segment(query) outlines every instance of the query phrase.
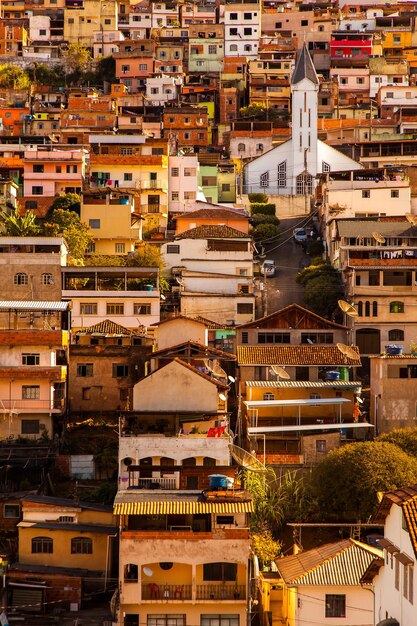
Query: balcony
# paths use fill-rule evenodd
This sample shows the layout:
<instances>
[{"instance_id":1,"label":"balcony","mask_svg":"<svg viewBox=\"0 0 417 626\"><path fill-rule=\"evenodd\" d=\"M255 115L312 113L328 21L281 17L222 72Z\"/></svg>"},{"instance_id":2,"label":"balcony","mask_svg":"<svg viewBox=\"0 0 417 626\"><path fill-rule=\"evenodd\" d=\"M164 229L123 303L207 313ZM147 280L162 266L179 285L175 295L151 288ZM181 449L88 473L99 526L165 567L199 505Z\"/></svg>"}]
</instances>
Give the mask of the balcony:
<instances>
[{"instance_id":1,"label":"balcony","mask_svg":"<svg viewBox=\"0 0 417 626\"><path fill-rule=\"evenodd\" d=\"M16 411L24 413L26 412L31 413L42 413L49 412L60 413L64 408L64 398L46 399L24 399L20 398L18 399L5 399L7 400L0 399L0 414L10 411Z\"/></svg>"},{"instance_id":2,"label":"balcony","mask_svg":"<svg viewBox=\"0 0 417 626\"><path fill-rule=\"evenodd\" d=\"M151 601L158 602L162 600L192 600L192 584L167 584L161 583L157 584L152 582L153 583L145 583L142 588L142 601Z\"/></svg>"},{"instance_id":3,"label":"balcony","mask_svg":"<svg viewBox=\"0 0 417 626\"><path fill-rule=\"evenodd\" d=\"M177 481L175 477L166 477L144 478L136 478L135 485L128 485L131 487L135 487L139 489L143 489L152 490L157 489L170 490L174 490L178 489Z\"/></svg>"},{"instance_id":4,"label":"balcony","mask_svg":"<svg viewBox=\"0 0 417 626\"><path fill-rule=\"evenodd\" d=\"M158 179L156 180L150 180L144 181L142 180L138 181L138 185L141 189L146 190L158 190L156 189L166 190L168 186L168 184L166 180L162 180Z\"/></svg>"},{"instance_id":5,"label":"balcony","mask_svg":"<svg viewBox=\"0 0 417 626\"><path fill-rule=\"evenodd\" d=\"M218 601L225 600L246 600L246 590L245 585L238 585L234 583L230 583L220 582L221 583L199 584L196 587L196 600L214 600Z\"/></svg>"},{"instance_id":6,"label":"balcony","mask_svg":"<svg viewBox=\"0 0 417 626\"><path fill-rule=\"evenodd\" d=\"M167 584L150 582L152 583L145 583L142 588L142 601L160 602L165 600L176 601L188 601L192 600L201 601L233 601L246 599L246 590L245 585L238 585L234 583L227 583L223 582L206 584L198 584L194 587L190 584Z\"/></svg>"}]
</instances>

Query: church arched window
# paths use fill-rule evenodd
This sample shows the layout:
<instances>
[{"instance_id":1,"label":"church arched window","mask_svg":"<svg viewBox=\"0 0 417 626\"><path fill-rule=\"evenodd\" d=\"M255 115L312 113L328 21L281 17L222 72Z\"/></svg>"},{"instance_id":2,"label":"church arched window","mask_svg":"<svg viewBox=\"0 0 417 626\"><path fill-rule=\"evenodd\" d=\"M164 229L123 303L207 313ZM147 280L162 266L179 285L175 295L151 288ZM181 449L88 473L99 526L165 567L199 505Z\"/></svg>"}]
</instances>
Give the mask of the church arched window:
<instances>
[{"instance_id":1,"label":"church arched window","mask_svg":"<svg viewBox=\"0 0 417 626\"><path fill-rule=\"evenodd\" d=\"M287 163L288 162L284 161L279 164L278 165L278 187L286 187L287 171Z\"/></svg>"},{"instance_id":2,"label":"church arched window","mask_svg":"<svg viewBox=\"0 0 417 626\"><path fill-rule=\"evenodd\" d=\"M298 175L296 181L296 193L300 195L308 194L312 194L312 175L308 174L301 173L303 174Z\"/></svg>"},{"instance_id":3,"label":"church arched window","mask_svg":"<svg viewBox=\"0 0 417 626\"><path fill-rule=\"evenodd\" d=\"M260 175L260 186L264 188L270 187L269 186L269 171L267 171Z\"/></svg>"}]
</instances>

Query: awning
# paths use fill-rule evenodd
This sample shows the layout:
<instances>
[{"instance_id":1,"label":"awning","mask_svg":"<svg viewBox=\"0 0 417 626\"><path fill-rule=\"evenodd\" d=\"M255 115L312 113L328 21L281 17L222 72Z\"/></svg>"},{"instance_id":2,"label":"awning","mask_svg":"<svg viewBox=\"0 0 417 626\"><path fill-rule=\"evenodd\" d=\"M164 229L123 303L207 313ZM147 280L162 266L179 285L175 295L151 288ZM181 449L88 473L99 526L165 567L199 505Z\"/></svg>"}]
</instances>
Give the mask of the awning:
<instances>
[{"instance_id":1,"label":"awning","mask_svg":"<svg viewBox=\"0 0 417 626\"><path fill-rule=\"evenodd\" d=\"M246 401L243 403L249 408L264 408L282 406L308 406L331 405L339 405L351 402L351 400L344 398L338 398L321 398L313 399L309 398L301 399L275 400Z\"/></svg>"},{"instance_id":2,"label":"awning","mask_svg":"<svg viewBox=\"0 0 417 626\"><path fill-rule=\"evenodd\" d=\"M388 552L391 554L396 554L400 552L400 550L394 543L389 540L385 538L379 540L379 546L383 548Z\"/></svg>"},{"instance_id":3,"label":"awning","mask_svg":"<svg viewBox=\"0 0 417 626\"><path fill-rule=\"evenodd\" d=\"M374 425L366 422L360 423L354 422L351 423L323 424L321 423L306 425L277 426L253 427L248 428L249 435L290 432L301 431L328 430L360 429L363 428L374 428Z\"/></svg>"},{"instance_id":4,"label":"awning","mask_svg":"<svg viewBox=\"0 0 417 626\"><path fill-rule=\"evenodd\" d=\"M253 511L253 507L252 502L248 501L244 502L183 502L168 501L154 502L121 502L114 505L113 513L116 515L161 515L184 514L208 514L213 513L220 514L249 513Z\"/></svg>"}]
</instances>

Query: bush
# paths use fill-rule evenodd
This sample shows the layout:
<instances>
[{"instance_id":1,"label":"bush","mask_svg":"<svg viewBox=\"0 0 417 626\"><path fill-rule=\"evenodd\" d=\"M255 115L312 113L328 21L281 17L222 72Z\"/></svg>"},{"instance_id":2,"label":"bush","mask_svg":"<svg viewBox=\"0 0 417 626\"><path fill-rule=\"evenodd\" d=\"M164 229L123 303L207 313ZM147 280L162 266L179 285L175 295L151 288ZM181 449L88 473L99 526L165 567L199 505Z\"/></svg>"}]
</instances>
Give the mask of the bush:
<instances>
[{"instance_id":1,"label":"bush","mask_svg":"<svg viewBox=\"0 0 417 626\"><path fill-rule=\"evenodd\" d=\"M280 223L279 219L272 215L257 214L250 218L250 222L254 228L260 224L268 223L269 224L273 224L278 226Z\"/></svg>"},{"instance_id":2,"label":"bush","mask_svg":"<svg viewBox=\"0 0 417 626\"><path fill-rule=\"evenodd\" d=\"M276 211L276 206L275 204L265 203L252 203L250 206L251 213L252 215L259 214L271 215L275 215Z\"/></svg>"},{"instance_id":3,"label":"bush","mask_svg":"<svg viewBox=\"0 0 417 626\"><path fill-rule=\"evenodd\" d=\"M268 203L268 198L267 194L259 193L251 193L249 194L248 195L249 201L251 204L254 203L261 203L263 204Z\"/></svg>"},{"instance_id":4,"label":"bush","mask_svg":"<svg viewBox=\"0 0 417 626\"><path fill-rule=\"evenodd\" d=\"M259 241L260 240L273 238L279 236L280 230L278 226L274 224L266 223L262 223L252 229L251 234L255 240Z\"/></svg>"},{"instance_id":5,"label":"bush","mask_svg":"<svg viewBox=\"0 0 417 626\"><path fill-rule=\"evenodd\" d=\"M322 242L320 241L313 241L315 242L310 242L307 248L307 254L313 257L317 257L321 255L322 254L324 250L324 246Z\"/></svg>"},{"instance_id":6,"label":"bush","mask_svg":"<svg viewBox=\"0 0 417 626\"><path fill-rule=\"evenodd\" d=\"M395 429L388 433L381 434L378 438L378 441L391 443L395 445L411 456L417 457L417 428L408 427L410 428Z\"/></svg>"}]
</instances>

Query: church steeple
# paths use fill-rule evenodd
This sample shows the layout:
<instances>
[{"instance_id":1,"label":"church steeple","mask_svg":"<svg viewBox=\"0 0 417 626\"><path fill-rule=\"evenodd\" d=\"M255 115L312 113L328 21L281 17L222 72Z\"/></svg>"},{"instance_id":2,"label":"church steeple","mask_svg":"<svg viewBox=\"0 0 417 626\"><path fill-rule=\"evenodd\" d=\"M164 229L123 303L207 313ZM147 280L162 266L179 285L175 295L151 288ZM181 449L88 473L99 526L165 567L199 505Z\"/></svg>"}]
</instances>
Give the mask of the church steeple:
<instances>
[{"instance_id":1,"label":"church steeple","mask_svg":"<svg viewBox=\"0 0 417 626\"><path fill-rule=\"evenodd\" d=\"M314 65L307 47L305 42L297 61L292 77L292 86L300 82L305 78L317 85L319 85L319 82Z\"/></svg>"}]
</instances>

